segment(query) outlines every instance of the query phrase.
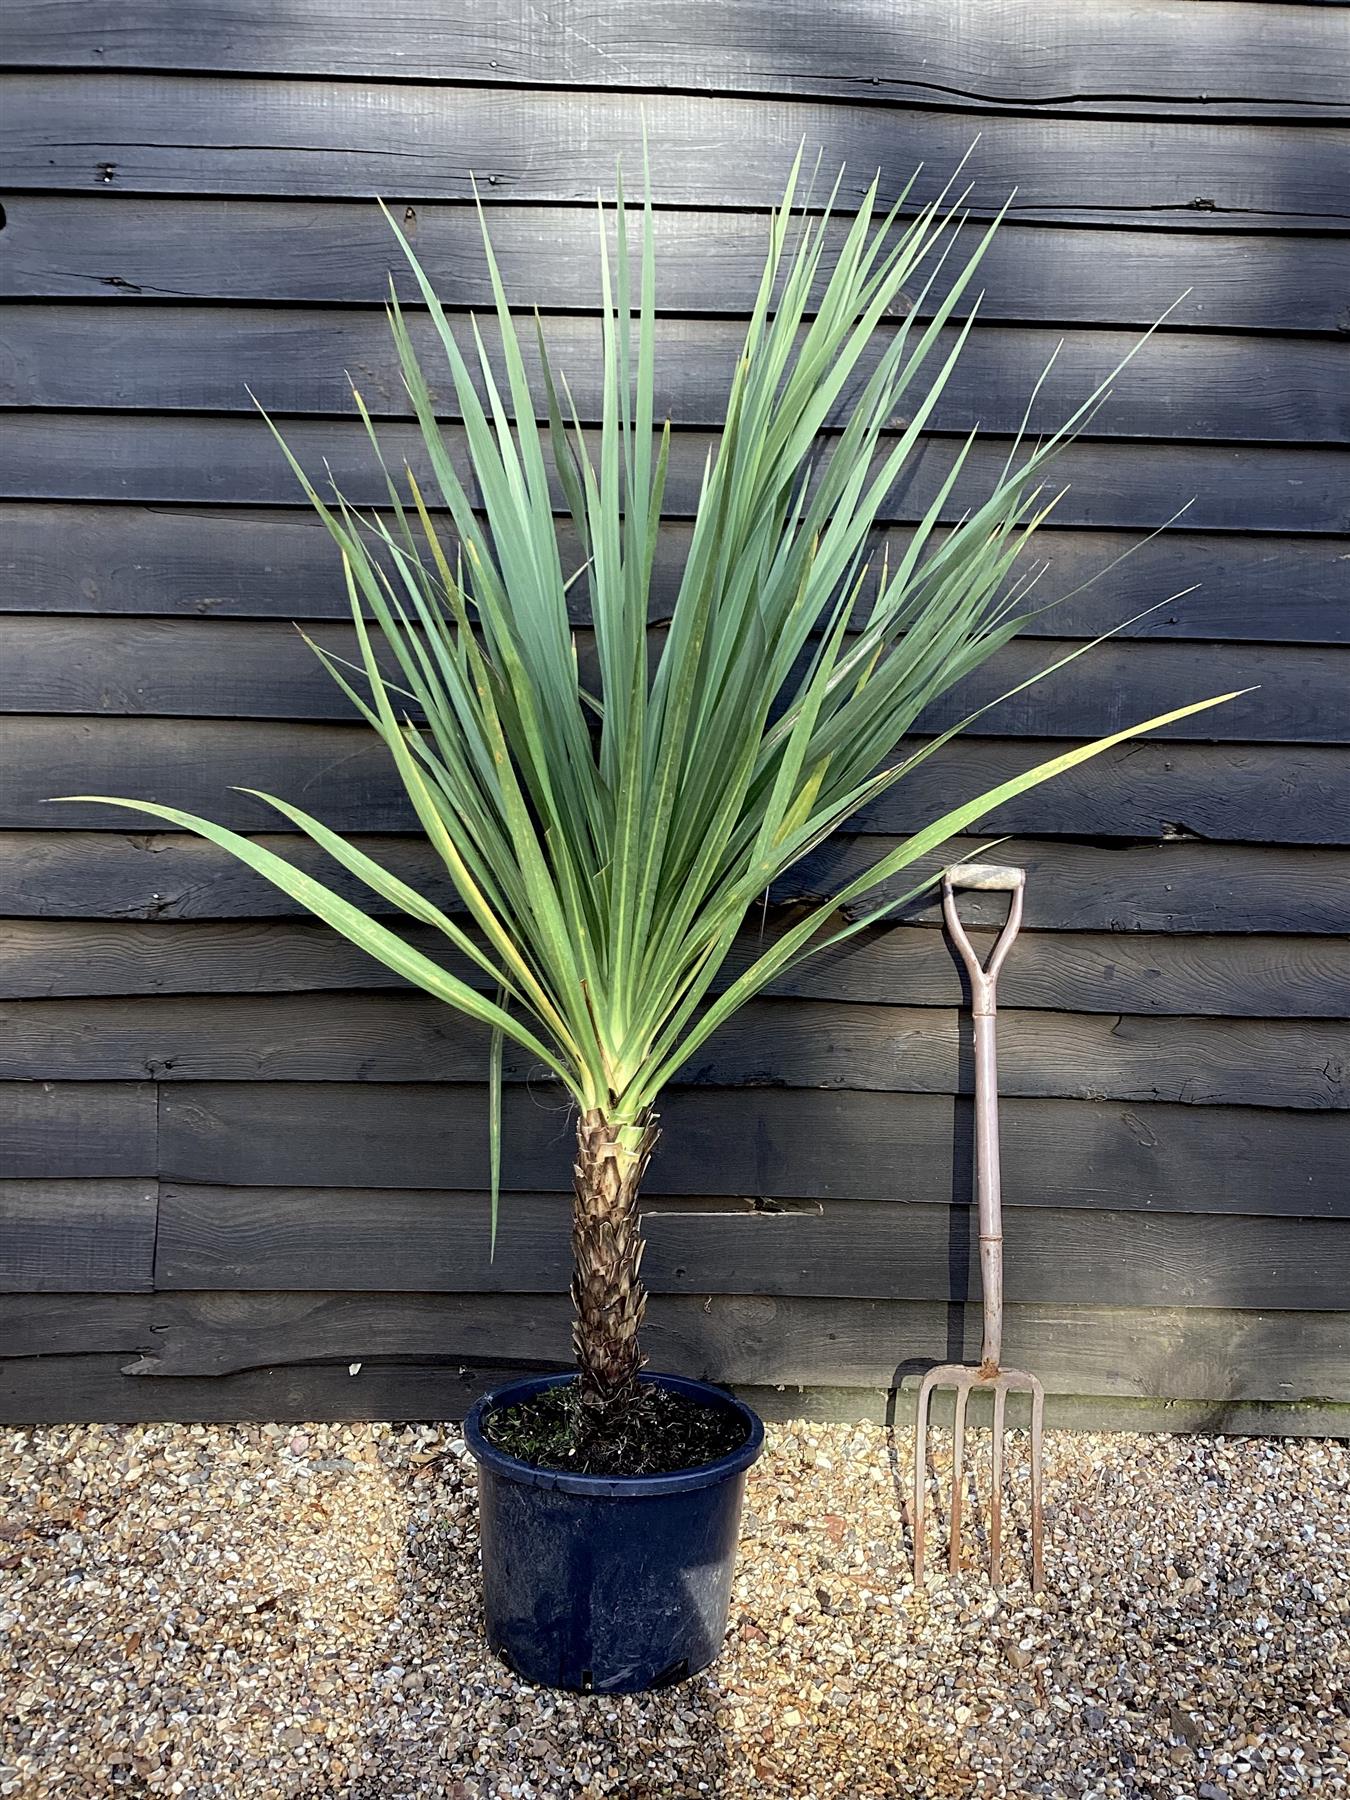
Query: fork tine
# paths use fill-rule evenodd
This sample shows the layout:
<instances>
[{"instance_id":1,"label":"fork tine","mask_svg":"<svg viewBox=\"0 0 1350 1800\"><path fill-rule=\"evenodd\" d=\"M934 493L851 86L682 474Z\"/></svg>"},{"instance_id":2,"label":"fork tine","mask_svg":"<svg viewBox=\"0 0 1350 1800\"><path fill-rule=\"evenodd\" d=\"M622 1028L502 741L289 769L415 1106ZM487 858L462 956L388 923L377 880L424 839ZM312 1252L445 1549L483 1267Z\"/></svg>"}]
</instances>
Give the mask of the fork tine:
<instances>
[{"instance_id":1,"label":"fork tine","mask_svg":"<svg viewBox=\"0 0 1350 1800\"><path fill-rule=\"evenodd\" d=\"M992 1454L992 1468L989 1535L990 1551L990 1577L992 1586L997 1592L1002 1586L1002 1570L1001 1518L1003 1475L1003 1440L1007 1389L1001 1381L995 1387L994 1394L991 1450Z\"/></svg>"},{"instance_id":2,"label":"fork tine","mask_svg":"<svg viewBox=\"0 0 1350 1800\"><path fill-rule=\"evenodd\" d=\"M924 1549L926 1490L926 1450L929 1404L932 1387L930 1380L926 1377L920 1388L917 1403L914 1448L913 1506L912 1524L914 1581L916 1588L922 1586L924 1575Z\"/></svg>"},{"instance_id":3,"label":"fork tine","mask_svg":"<svg viewBox=\"0 0 1350 1800\"><path fill-rule=\"evenodd\" d=\"M954 1403L952 1491L950 1514L949 1573L958 1574L961 1566L962 1511L964 1492L964 1448L967 1405L970 1393L969 1385L963 1384L956 1389Z\"/></svg>"},{"instance_id":4,"label":"fork tine","mask_svg":"<svg viewBox=\"0 0 1350 1800\"><path fill-rule=\"evenodd\" d=\"M1043 1519L1042 1474L1044 1392L1041 1383L1033 1377L1032 1388L1030 1459L1031 1480L1032 1592L1037 1595L1043 1586Z\"/></svg>"}]
</instances>

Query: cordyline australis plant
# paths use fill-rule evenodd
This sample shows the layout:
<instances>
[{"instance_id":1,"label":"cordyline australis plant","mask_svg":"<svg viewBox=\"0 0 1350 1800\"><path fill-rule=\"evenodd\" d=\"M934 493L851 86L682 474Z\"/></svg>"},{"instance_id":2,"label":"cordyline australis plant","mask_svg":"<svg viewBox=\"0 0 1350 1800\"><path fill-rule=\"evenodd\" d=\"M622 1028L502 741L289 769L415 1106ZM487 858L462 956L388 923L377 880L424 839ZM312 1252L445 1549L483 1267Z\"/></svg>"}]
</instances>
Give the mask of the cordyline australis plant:
<instances>
[{"instance_id":1,"label":"cordyline australis plant","mask_svg":"<svg viewBox=\"0 0 1350 1800\"><path fill-rule=\"evenodd\" d=\"M1002 803L1128 738L1220 703L1202 700L1057 756L936 818L772 938L720 992L713 987L751 907L793 863L938 751L959 728L898 751L922 711L1011 638L1023 621L1014 566L1049 508L1046 469L1103 397L1101 388L1052 437L1016 443L993 490L946 531L936 532L972 448L966 439L896 563L868 574L869 547L883 504L909 466L968 335L975 312L946 334L995 227L942 289L943 261L960 221L942 198L901 223L905 195L879 217L874 182L832 261L825 254L830 213L793 215L798 166L770 223L766 263L727 399L724 428L702 471L686 563L660 653L648 649L649 599L672 437L654 424L655 290L650 181L634 271L620 182L613 258L600 208L602 407L597 446L552 370L536 318L547 422L537 422L528 368L484 224L484 243L502 341L503 394L476 326L462 348L403 234L393 226L440 341L466 438L468 470L456 468L393 285L388 314L431 481L386 475L389 511L360 513L338 493L325 501L285 452L341 552L361 663L317 653L384 743L468 918L453 918L293 803L259 795L386 904L437 932L482 974L482 992L329 888L243 836L167 805L117 801L219 844L389 968L490 1029L493 1230L500 1165L501 1045L508 1037L552 1073L578 1108L572 1291L582 1394L603 1416L641 1369L638 1189L658 1135L655 1104L664 1086L723 1022L798 961L883 919L912 894L856 904ZM570 586L583 579L594 633L594 677L582 671L567 607ZM559 490L584 548L581 570L564 567L553 513ZM908 283L917 302L891 327Z\"/></svg>"}]
</instances>

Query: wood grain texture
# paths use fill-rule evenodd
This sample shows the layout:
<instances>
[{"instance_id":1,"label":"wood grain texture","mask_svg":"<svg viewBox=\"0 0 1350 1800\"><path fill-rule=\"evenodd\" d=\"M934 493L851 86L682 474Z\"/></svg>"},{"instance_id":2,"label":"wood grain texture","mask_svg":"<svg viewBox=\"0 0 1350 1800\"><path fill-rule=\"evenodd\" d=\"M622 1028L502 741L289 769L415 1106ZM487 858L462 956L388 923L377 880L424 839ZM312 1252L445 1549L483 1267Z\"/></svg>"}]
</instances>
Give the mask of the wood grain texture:
<instances>
[{"instance_id":1,"label":"wood grain texture","mask_svg":"<svg viewBox=\"0 0 1350 1800\"><path fill-rule=\"evenodd\" d=\"M498 1257L489 1258L489 1211L480 1196L456 1203L453 1196L387 1195L387 1210L340 1194L315 1196L299 1214L272 1191L234 1193L169 1186L162 1197L155 1287L545 1294L565 1294L571 1267L566 1196L511 1196L501 1210ZM1338 1309L1350 1271L1350 1221L1053 1207L1010 1206L1005 1221L1005 1292L1010 1303ZM652 1293L800 1296L966 1302L979 1298L978 1216L973 1207L853 1199L778 1212L665 1209L657 1202L643 1211L643 1281Z\"/></svg>"},{"instance_id":2,"label":"wood grain texture","mask_svg":"<svg viewBox=\"0 0 1350 1800\"><path fill-rule=\"evenodd\" d=\"M95 1181L0 1179L0 1294L74 1292L117 1293L148 1292L152 1286L158 1195L157 1182L110 1179ZM48 1349L39 1337L20 1341L20 1350Z\"/></svg>"},{"instance_id":3,"label":"wood grain texture","mask_svg":"<svg viewBox=\"0 0 1350 1800\"><path fill-rule=\"evenodd\" d=\"M288 628L344 613L329 547L240 392L251 384L317 474L325 461L359 504L383 496L340 372L356 376L396 460L416 449L378 310L393 246L370 196L387 194L453 310L488 302L469 177L483 189L513 300L540 304L585 415L597 405L595 195L652 135L662 319L657 399L679 426L651 611L667 618L690 541L688 520L760 263L765 222L799 140L843 175L845 210L877 169L885 199L924 161L910 205L930 197L970 146L974 224L1019 190L982 275L991 293L931 445L882 511L892 547L929 504L958 434L977 418L986 434L951 516L988 491L1031 382L1067 331L1039 418L1063 411L1183 289L1191 289L1070 459L1041 594L1069 590L1195 495L1183 523L1055 612L925 727L1162 597L1201 584L934 760L773 890L769 934L940 810L1077 738L1228 686L1260 691L1175 738L1128 747L989 820L1030 874L1029 928L1002 988L1011 1355L1046 1373L1053 1418L1218 1429L1350 1430L1344 891L1350 868L1344 573L1350 538L1343 296L1350 263L1350 17L1344 8L1185 0L991 0L970 17L940 0L862 0L844 16L799 0L581 0L546 19L508 0L462 15L395 0L376 17L345 0L226 0L205 10L158 0L35 0L7 34L0 145L11 180L0 279L0 591L8 720L0 805L0 1293L0 1417L451 1417L500 1375L566 1361L567 1108L518 1058L508 1065L503 1246L487 1260L487 1129L480 1035L386 976L211 847L102 811L45 806L53 791L145 792L257 829L270 815L226 790L236 780L299 798L442 901L446 888L383 762ZM648 1197L654 1359L739 1384L774 1411L882 1417L901 1374L976 1347L970 1088L960 987L931 906L793 975L714 1039L671 1092ZM972 901L982 943L1002 908Z\"/></svg>"},{"instance_id":4,"label":"wood grain texture","mask_svg":"<svg viewBox=\"0 0 1350 1800\"><path fill-rule=\"evenodd\" d=\"M1021 1193L1046 1206L1097 1206L1120 1210L1271 1211L1309 1217L1331 1214L1343 1205L1342 1165L1350 1142L1350 1121L1340 1112L1009 1099L1002 1110L1006 1197ZM487 1189L486 1090L438 1085L297 1083L168 1083L161 1089L161 1171L167 1181L191 1184ZM645 1185L649 1195L932 1200L970 1197L969 1103L947 1096L764 1090L742 1092L688 1090L672 1094L663 1108L664 1136ZM565 1191L569 1178L567 1109L550 1094L508 1091L503 1179L512 1191Z\"/></svg>"},{"instance_id":5,"label":"wood grain texture","mask_svg":"<svg viewBox=\"0 0 1350 1800\"><path fill-rule=\"evenodd\" d=\"M484 1029L426 994L183 996L12 1001L0 1005L0 1080L120 1080L281 1082L474 1083L485 1079L488 1041ZM1003 1007L999 1020L1000 1089L1010 1096L1159 1101L1201 1106L1264 1106L1318 1110L1350 1108L1345 1061L1347 1033L1343 1020L1223 1020L1021 1011ZM968 1024L953 1008L842 1004L797 998L750 1002L676 1074L678 1087L803 1089L908 1094L969 1093L972 1079ZM536 1060L509 1045L504 1052L504 1079L547 1094Z\"/></svg>"},{"instance_id":6,"label":"wood grain texture","mask_svg":"<svg viewBox=\"0 0 1350 1800\"><path fill-rule=\"evenodd\" d=\"M1345 932L1343 885L1350 876L1350 853L1187 841L1106 845L1013 838L1005 856L1029 870L1027 922L1031 929L1078 931L1338 935ZM45 830L0 831L0 918L210 919L295 917L300 907L225 853L187 834ZM894 847L895 839L839 836L785 875L771 897L781 904L825 900ZM357 845L444 908L455 907L453 891L425 839L356 835ZM370 904L363 888L291 835L259 833L258 841L327 881L345 896ZM896 896L945 863L978 854L984 840L957 837L939 855L917 863ZM970 896L971 924L998 922L987 898ZM910 916L936 918L936 908L915 906Z\"/></svg>"},{"instance_id":7,"label":"wood grain texture","mask_svg":"<svg viewBox=\"0 0 1350 1800\"><path fill-rule=\"evenodd\" d=\"M385 317L373 311L168 305L132 308L75 303L58 306L0 305L0 407L253 414L250 392L269 413L351 416L353 383L374 416L407 418L411 409ZM974 330L931 418L935 431L1016 433L1043 375L1031 417L1032 430L1053 429L1132 356L1094 428L1101 437L1342 444L1350 434L1350 394L1344 345L1328 339L1252 337L1167 331L1139 348L1138 333L990 325ZM744 336L739 324L703 319L662 319L657 328L654 379L654 414L679 426L719 428ZM589 424L601 418L603 371L600 320L569 314L550 318L543 327L552 367L564 371L580 417ZM420 312L411 322L414 343L444 417L461 416L436 332ZM874 333L857 375L825 423L840 427L896 331L890 327ZM546 418L546 390L532 331L520 326L537 418ZM490 318L480 327L497 386L507 392L499 326ZM469 315L452 312L448 323L458 343L475 356ZM951 331L936 338L925 372L934 375L955 338Z\"/></svg>"},{"instance_id":8,"label":"wood grain texture","mask_svg":"<svg viewBox=\"0 0 1350 1800\"><path fill-rule=\"evenodd\" d=\"M335 829L350 833L414 831L416 822L385 749L364 725L26 716L10 723L10 788L0 796L0 829L124 831L134 816L107 804L50 804L54 795L118 793L186 808L243 831L267 825L279 816L238 788L269 792L302 804ZM1340 845L1350 834L1350 758L1341 747L1187 743L1161 740L1122 745L989 813L988 830L1155 841L1185 838L1265 844ZM907 833L1064 749L1063 743L1049 738L965 738L944 748L855 818L852 829L863 837ZM790 895L800 878L789 872L773 892ZM1115 710L1109 687L1096 693L1105 711ZM1129 716L1148 715L1148 702L1140 700Z\"/></svg>"},{"instance_id":9,"label":"wood grain texture","mask_svg":"<svg viewBox=\"0 0 1350 1800\"><path fill-rule=\"evenodd\" d=\"M361 1375L388 1392L393 1358L439 1367L445 1378L467 1363L466 1381L489 1385L485 1365L567 1366L567 1303L560 1297L533 1297L525 1313L514 1296L186 1292L144 1296L12 1296L0 1314L0 1355L21 1357L33 1342L45 1345L39 1364L118 1356L124 1397L150 1419L189 1381L199 1394L220 1378L262 1368L337 1377L359 1360ZM1005 1324L1010 1357L1040 1370L1051 1395L1086 1393L1119 1399L1169 1399L1182 1392L1296 1405L1312 1394L1344 1402L1347 1341L1343 1314L1174 1308L1152 1310L1146 1334L1133 1308L1010 1306ZM893 1388L937 1359L978 1355L980 1310L929 1303L664 1295L652 1298L647 1330L655 1365L746 1388L769 1384L810 1387L818 1401L796 1393L784 1411L817 1411L823 1389ZM352 1396L368 1393L359 1378L347 1379ZM901 1419L913 1394L897 1397ZM406 1402L383 1416L409 1416Z\"/></svg>"},{"instance_id":10,"label":"wood grain texture","mask_svg":"<svg viewBox=\"0 0 1350 1800\"><path fill-rule=\"evenodd\" d=\"M1022 864L1041 891L1027 906L1027 919L1062 929L1197 931L1344 931L1344 902L1334 889L1341 862L1340 851L1299 852L1252 846L1203 845L1184 838L1180 841L1110 847L1012 838L999 851L1005 860ZM784 900L828 897L839 890L842 876L872 866L877 840L836 837L786 875L774 897ZM970 922L989 923L1002 915L971 898ZM872 893L900 898L913 885L906 874L904 885L883 883ZM943 851L943 861L955 860L962 842L954 839Z\"/></svg>"},{"instance_id":11,"label":"wood grain texture","mask_svg":"<svg viewBox=\"0 0 1350 1800\"><path fill-rule=\"evenodd\" d=\"M207 76L19 72L0 81L0 153L13 185L46 190L350 198L380 194L398 202L471 198L471 175L494 201L592 203L597 192L612 192L616 159L638 169L645 116L656 200L667 205L762 207L779 202L797 145L824 150L828 176L843 164L839 204L846 207L864 193L877 170L887 203L923 164L909 198L917 206L936 196L971 148L971 119L961 111L916 111L789 99L767 108L755 99L462 88L447 98L437 86ZM978 149L965 171L973 211L992 213L1016 190L1015 217L1035 221L1231 227L1231 213L1253 228L1344 227L1350 146L1333 128L1321 125L1223 124L1002 114L984 120Z\"/></svg>"},{"instance_id":12,"label":"wood grain texture","mask_svg":"<svg viewBox=\"0 0 1350 1800\"><path fill-rule=\"evenodd\" d=\"M150 1336L151 1299L149 1294L95 1293L69 1294L9 1294L0 1308L0 1357L59 1357L153 1349L155 1340Z\"/></svg>"},{"instance_id":13,"label":"wood grain texture","mask_svg":"<svg viewBox=\"0 0 1350 1800\"><path fill-rule=\"evenodd\" d=\"M1350 649L1344 647L1220 645L1142 640L1085 647L1071 638L1014 640L918 716L915 733L939 733L981 710L980 736L1090 739L1209 695L1248 690L1220 709L1158 728L1157 740L1350 744ZM352 704L293 625L282 621L136 620L20 615L5 627L7 675L0 710L9 713L180 716L195 718L359 721ZM359 647L352 629L333 623L316 628L314 642L346 662L359 662ZM594 643L589 630L575 634L583 685L596 690ZM393 678L398 668L377 639L376 651ZM1037 679L1070 656L1070 666Z\"/></svg>"},{"instance_id":14,"label":"wood grain texture","mask_svg":"<svg viewBox=\"0 0 1350 1800\"><path fill-rule=\"evenodd\" d=\"M525 1360L565 1367L570 1359L569 1312L563 1296L533 1297L526 1311L513 1296L230 1292L162 1293L149 1302L19 1301L33 1328L45 1329L55 1353L76 1338L71 1321L84 1317L90 1350L127 1350L151 1343L154 1351L132 1367L155 1380L229 1374L276 1363L366 1358ZM1009 1358L1038 1369L1050 1390L1130 1397L1168 1397L1182 1393L1288 1401L1314 1394L1350 1398L1346 1377L1347 1324L1338 1313L1156 1308L1142 1334L1138 1312L1125 1307L1018 1306L1008 1308L1006 1330ZM708 1297L653 1296L645 1331L654 1364L741 1387L774 1384L890 1387L935 1359L978 1357L980 1310L922 1302L849 1301L716 1294Z\"/></svg>"},{"instance_id":15,"label":"wood grain texture","mask_svg":"<svg viewBox=\"0 0 1350 1800\"><path fill-rule=\"evenodd\" d=\"M521 1373L520 1368L440 1364L418 1367L398 1363L363 1367L360 1380L348 1376L348 1365L278 1367L227 1378L204 1378L150 1383L126 1376L127 1353L32 1355L0 1360L0 1421L7 1423L190 1421L307 1421L317 1419L460 1419L480 1393Z\"/></svg>"},{"instance_id":16,"label":"wood grain texture","mask_svg":"<svg viewBox=\"0 0 1350 1800\"><path fill-rule=\"evenodd\" d=\"M58 412L14 412L0 443L0 498L41 500L71 499L233 505L293 505L298 487L261 421L224 416L88 415ZM1268 447L1078 441L1056 463L1056 479L1070 484L1054 515L1065 526L1149 531L1162 527L1189 501L1187 524L1207 531L1350 532L1350 454L1332 448ZM360 420L286 421L285 437L302 465L326 484L325 462L353 505L386 501L387 493ZM937 496L954 452L954 441L935 435L917 452L908 474L881 504L880 520L912 523L922 518ZM711 438L693 429L673 438L665 507L671 517L691 517ZM943 515L952 521L986 497L1005 465L1009 443L993 438L976 443ZM381 441L391 467L407 461L430 484L417 428L394 422L382 428ZM461 429L452 425L443 432L452 456L461 450Z\"/></svg>"},{"instance_id":17,"label":"wood grain texture","mask_svg":"<svg viewBox=\"0 0 1350 1800\"><path fill-rule=\"evenodd\" d=\"M0 297L140 302L160 300L384 305L391 270L403 296L414 298L409 272L391 266L398 253L383 218L371 201L203 200L113 193L92 196L35 192L6 196L6 256L0 260ZM1176 327L1288 333L1339 331L1350 264L1350 242L1341 237L1042 226L1009 220L981 262L983 320L1147 327L1166 311ZM658 304L665 313L749 314L763 266L765 218L756 212L657 211L653 216ZM597 225L590 209L493 204L486 196L491 238L510 298L548 311L575 309L598 291ZM492 307L480 228L471 205L430 201L404 208L399 217L438 293L450 307ZM823 266L830 269L843 230L830 227ZM973 225L958 235L952 263L975 241Z\"/></svg>"},{"instance_id":18,"label":"wood grain texture","mask_svg":"<svg viewBox=\"0 0 1350 1800\"><path fill-rule=\"evenodd\" d=\"M156 1098L153 1083L106 1083L84 1080L70 1083L36 1082L0 1083L0 1142L4 1147L4 1179L15 1181L45 1181L87 1178L101 1181L119 1177L148 1178L157 1172Z\"/></svg>"},{"instance_id":19,"label":"wood grain texture","mask_svg":"<svg viewBox=\"0 0 1350 1800\"><path fill-rule=\"evenodd\" d=\"M149 1381L125 1375L126 1355L25 1356L0 1361L0 1421L17 1424L66 1422L382 1420L386 1419L461 1419L478 1395L526 1372L523 1368L457 1363L371 1362L352 1379L348 1363L273 1367L232 1376ZM1046 1420L1054 1428L1350 1437L1350 1408L1318 1397L1290 1404L1236 1399L1152 1400L1094 1395L1048 1395ZM880 1424L904 1416L913 1400L881 1389L746 1387L739 1391L764 1418L872 1419Z\"/></svg>"},{"instance_id":20,"label":"wood grain texture","mask_svg":"<svg viewBox=\"0 0 1350 1800\"><path fill-rule=\"evenodd\" d=\"M406 988L405 982L317 921L110 921L10 919L0 934L0 1000L62 999L99 996L332 993ZM1019 1008L1177 1016L1340 1019L1350 1016L1350 941L1328 938L1024 932L999 984L1003 1004ZM903 923L872 929L778 977L767 993L868 1005L956 1005L963 996L958 967L940 932ZM751 923L734 945L718 988L747 966L794 916L790 909L773 909L766 921ZM414 925L401 934L467 980L485 980L467 959L454 955L440 934ZM986 961L994 934L981 930L971 938Z\"/></svg>"},{"instance_id":21,"label":"wood grain texture","mask_svg":"<svg viewBox=\"0 0 1350 1800\"><path fill-rule=\"evenodd\" d=\"M863 0L841 18L804 0L751 0L731 8L717 0L624 0L570 4L543 20L516 0L490 0L466 16L401 0L374 13L350 0L293 0L281 14L266 0L238 0L187 13L173 0L30 0L6 39L6 59L16 65L323 74L358 80L393 78L488 84L625 87L877 100L908 105L1031 106L1064 111L1306 116L1350 111L1345 69L1350 33L1337 13L1298 6L1290 20L1271 8L1222 0L1200 7L1175 0L1074 6L1065 0L1005 0L981 9L976 30L940 0Z\"/></svg>"},{"instance_id":22,"label":"wood grain texture","mask_svg":"<svg viewBox=\"0 0 1350 1800\"><path fill-rule=\"evenodd\" d=\"M296 619L346 618L348 602L327 534L312 513L291 508L208 509L185 506L12 502L0 506L0 612ZM1026 635L1094 636L1131 619L1123 634L1211 641L1350 642L1350 609L1344 604L1344 572L1350 541L1335 537L1207 535L1174 527L1146 544L1120 533L1043 528L1036 538L1036 556L1050 564L1040 585L1058 604L1027 623ZM654 567L652 618L668 618L688 552L690 526L675 520L663 526ZM903 527L878 536L878 549L897 561L910 537ZM559 533L564 566L573 570L584 558L565 528ZM1157 600L1184 592L1184 599L1154 611ZM576 588L578 622L586 615Z\"/></svg>"}]
</instances>

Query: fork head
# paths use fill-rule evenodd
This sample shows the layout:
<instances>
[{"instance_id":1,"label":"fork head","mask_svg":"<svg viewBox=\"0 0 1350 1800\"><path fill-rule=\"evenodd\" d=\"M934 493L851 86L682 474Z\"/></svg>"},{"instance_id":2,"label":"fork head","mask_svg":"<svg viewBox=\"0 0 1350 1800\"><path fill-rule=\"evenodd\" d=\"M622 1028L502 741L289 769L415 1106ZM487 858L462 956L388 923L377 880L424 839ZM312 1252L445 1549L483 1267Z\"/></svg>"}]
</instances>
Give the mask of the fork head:
<instances>
[{"instance_id":1,"label":"fork head","mask_svg":"<svg viewBox=\"0 0 1350 1800\"><path fill-rule=\"evenodd\" d=\"M948 1565L952 1575L961 1569L961 1535L964 1494L964 1452L967 1408L970 1394L977 1389L993 1394L991 1494L989 1512L990 1580L996 1591L1001 1585L1003 1459L1006 1399L1009 1392L1028 1392L1031 1397L1030 1453L1031 1519L1031 1592L1039 1593L1043 1584L1043 1510L1042 1495L1044 1390L1038 1378L1022 1370L949 1364L936 1367L927 1372L918 1392L914 1449L914 1479L912 1521L915 1584L921 1586L924 1576L927 1438L934 1395L940 1390L952 1392L954 1405L952 1487Z\"/></svg>"}]
</instances>

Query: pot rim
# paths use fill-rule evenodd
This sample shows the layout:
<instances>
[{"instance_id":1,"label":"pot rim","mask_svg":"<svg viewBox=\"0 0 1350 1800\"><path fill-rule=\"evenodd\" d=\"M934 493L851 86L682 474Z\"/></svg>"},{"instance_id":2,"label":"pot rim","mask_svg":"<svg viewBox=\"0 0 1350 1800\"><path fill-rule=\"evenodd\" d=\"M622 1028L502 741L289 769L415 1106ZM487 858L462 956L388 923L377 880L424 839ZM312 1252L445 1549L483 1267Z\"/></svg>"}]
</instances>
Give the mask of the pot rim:
<instances>
[{"instance_id":1,"label":"pot rim","mask_svg":"<svg viewBox=\"0 0 1350 1800\"><path fill-rule=\"evenodd\" d=\"M667 1473L599 1476L544 1468L508 1454L487 1441L481 1424L489 1413L528 1399L545 1390L575 1379L575 1370L519 1380L481 1395L464 1419L463 1432L468 1449L483 1468L518 1483L593 1498L640 1499L700 1490L741 1474L757 1459L763 1447L764 1427L756 1412L733 1394L705 1382L672 1374L645 1371L638 1379L739 1416L747 1426L746 1442L714 1461Z\"/></svg>"}]
</instances>

